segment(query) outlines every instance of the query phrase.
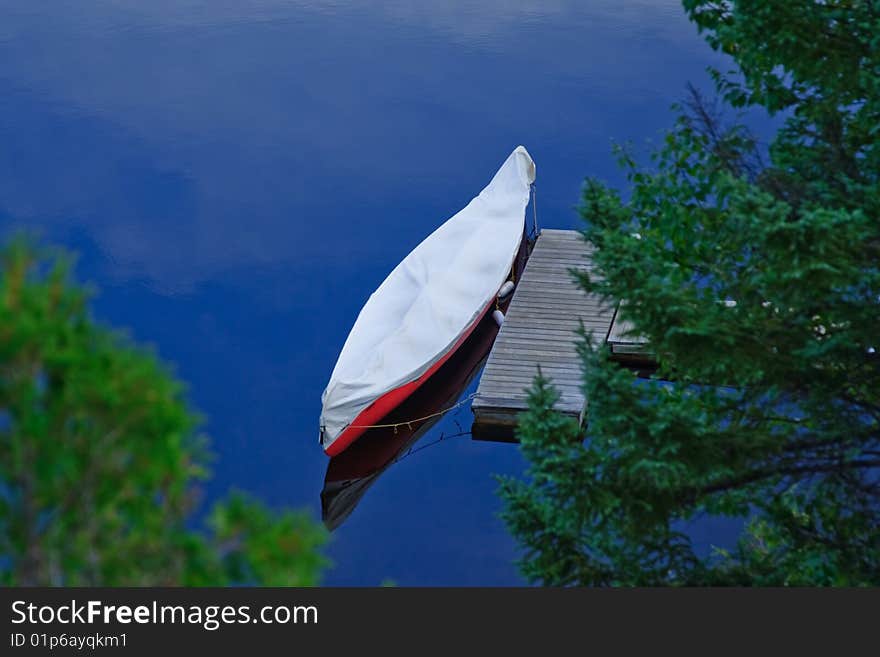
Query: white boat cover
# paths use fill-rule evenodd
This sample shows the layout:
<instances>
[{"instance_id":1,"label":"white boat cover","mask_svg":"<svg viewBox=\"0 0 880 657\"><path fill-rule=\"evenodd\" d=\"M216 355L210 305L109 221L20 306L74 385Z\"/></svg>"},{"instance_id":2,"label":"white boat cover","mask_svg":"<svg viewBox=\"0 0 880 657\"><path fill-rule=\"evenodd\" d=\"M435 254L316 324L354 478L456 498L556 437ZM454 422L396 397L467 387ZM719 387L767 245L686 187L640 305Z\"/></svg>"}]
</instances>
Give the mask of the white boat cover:
<instances>
[{"instance_id":1,"label":"white boat cover","mask_svg":"<svg viewBox=\"0 0 880 657\"><path fill-rule=\"evenodd\" d=\"M507 279L523 235L525 210L530 196L530 184L535 180L535 164L524 147L519 145L509 156L487 186L464 208L445 222L415 248L389 275L364 305L343 347L322 398L323 445L325 450L363 410L383 395L418 378L451 350L489 304Z\"/></svg>"}]
</instances>

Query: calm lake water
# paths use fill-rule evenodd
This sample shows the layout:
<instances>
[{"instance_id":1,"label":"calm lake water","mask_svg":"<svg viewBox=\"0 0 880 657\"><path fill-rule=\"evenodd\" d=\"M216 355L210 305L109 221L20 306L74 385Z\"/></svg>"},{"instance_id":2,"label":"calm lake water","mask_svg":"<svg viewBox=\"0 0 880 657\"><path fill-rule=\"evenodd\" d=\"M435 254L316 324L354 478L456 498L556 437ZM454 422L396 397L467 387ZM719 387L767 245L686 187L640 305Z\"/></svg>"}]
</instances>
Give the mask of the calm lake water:
<instances>
[{"instance_id":1,"label":"calm lake water","mask_svg":"<svg viewBox=\"0 0 880 657\"><path fill-rule=\"evenodd\" d=\"M477 193L516 144L524 144L537 162L538 216L543 227L576 228L580 182L589 174L622 184L610 150L613 139L644 145L673 121L669 106L682 97L688 80L708 87L705 66L716 62L674 0L579 0L387 3L301 0L97 0L57 3L0 0L0 238L25 225L80 253L79 274L101 289L94 308L99 317L130 328L136 339L153 344L191 386L191 399L205 414L218 458L204 496L209 500L236 486L275 504L310 508L316 516L327 459L316 442L320 395L351 324L368 295L411 248ZM391 467L372 487L349 519L333 535L327 584L374 585L389 577L399 584L522 584L515 567L516 547L500 520L493 474L521 474L524 465L515 446L455 438L420 451ZM467 409L435 426L422 445L471 422Z\"/></svg>"}]
</instances>

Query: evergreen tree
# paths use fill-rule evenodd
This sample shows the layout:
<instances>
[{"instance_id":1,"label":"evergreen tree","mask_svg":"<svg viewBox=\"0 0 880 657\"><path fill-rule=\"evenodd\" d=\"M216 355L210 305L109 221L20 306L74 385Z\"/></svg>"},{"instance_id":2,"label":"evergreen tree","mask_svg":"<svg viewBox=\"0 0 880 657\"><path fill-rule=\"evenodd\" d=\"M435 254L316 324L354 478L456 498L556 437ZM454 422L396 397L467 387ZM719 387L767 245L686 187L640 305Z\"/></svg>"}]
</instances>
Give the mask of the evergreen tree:
<instances>
[{"instance_id":1,"label":"evergreen tree","mask_svg":"<svg viewBox=\"0 0 880 657\"><path fill-rule=\"evenodd\" d=\"M648 168L621 151L630 186L628 199L594 179L586 181L581 209L598 276L580 276L583 288L621 306L620 313L649 344L659 366L652 380L643 380L611 361L604 346L584 340L582 347L588 416L586 431L550 410L555 394L545 379L538 378L518 433L530 467L527 481L501 480L505 520L524 549L521 569L530 580L555 585L738 584L851 585L880 583L880 48L880 4L869 0L770 2L762 0L684 0L684 8L712 47L730 56L735 70L713 73L722 101L733 108L761 107L782 124L768 149L761 149L743 125L722 126L715 111L694 93ZM708 516L742 518L743 530L737 545L705 554L696 549L687 531L690 522Z\"/></svg>"},{"instance_id":2,"label":"evergreen tree","mask_svg":"<svg viewBox=\"0 0 880 657\"><path fill-rule=\"evenodd\" d=\"M324 529L302 511L271 512L247 494L235 493L212 508L203 531L193 530L197 482L207 477L208 443L197 431L199 419L186 405L183 387L153 353L133 344L125 335L96 323L88 314L88 291L71 281L67 257L18 238L0 250L0 583L7 585L314 585L327 563L320 550L326 539Z\"/></svg>"}]
</instances>

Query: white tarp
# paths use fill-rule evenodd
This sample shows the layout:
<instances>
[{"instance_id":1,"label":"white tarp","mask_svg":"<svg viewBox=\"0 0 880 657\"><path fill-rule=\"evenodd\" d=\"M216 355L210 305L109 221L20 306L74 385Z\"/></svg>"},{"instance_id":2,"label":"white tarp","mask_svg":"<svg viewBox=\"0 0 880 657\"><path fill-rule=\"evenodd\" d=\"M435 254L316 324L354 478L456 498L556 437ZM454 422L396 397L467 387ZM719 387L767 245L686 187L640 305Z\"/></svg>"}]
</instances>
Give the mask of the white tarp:
<instances>
[{"instance_id":1,"label":"white tarp","mask_svg":"<svg viewBox=\"0 0 880 657\"><path fill-rule=\"evenodd\" d=\"M530 184L535 180L535 164L524 147L520 146L514 150L482 192L463 209L445 222L413 250L388 276L363 307L344 345L322 398L323 445L325 450L364 409L381 396L418 378L454 347L459 338L472 324L493 299L508 276L523 235L525 210L530 196Z\"/></svg>"}]
</instances>

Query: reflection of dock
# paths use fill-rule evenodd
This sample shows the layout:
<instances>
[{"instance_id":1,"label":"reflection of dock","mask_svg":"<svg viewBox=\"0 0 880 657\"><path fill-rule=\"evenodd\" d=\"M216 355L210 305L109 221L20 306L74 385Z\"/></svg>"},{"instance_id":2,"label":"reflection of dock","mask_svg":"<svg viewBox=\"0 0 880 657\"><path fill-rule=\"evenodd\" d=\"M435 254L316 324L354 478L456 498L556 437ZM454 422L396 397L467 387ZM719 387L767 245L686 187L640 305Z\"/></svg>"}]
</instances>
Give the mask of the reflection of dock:
<instances>
[{"instance_id":1,"label":"reflection of dock","mask_svg":"<svg viewBox=\"0 0 880 657\"><path fill-rule=\"evenodd\" d=\"M577 231L544 229L541 233L527 263L487 362L472 406L474 418L473 438L492 440L512 440L517 414L526 409L527 393L540 366L542 373L550 379L561 395L556 407L560 411L583 419L585 400L581 387L580 359L576 350L577 330L581 322L595 340L605 340L621 331L611 331L615 311L594 295L587 295L573 280L571 269L590 270L590 248ZM634 346L623 350L630 352L638 351Z\"/></svg>"}]
</instances>

